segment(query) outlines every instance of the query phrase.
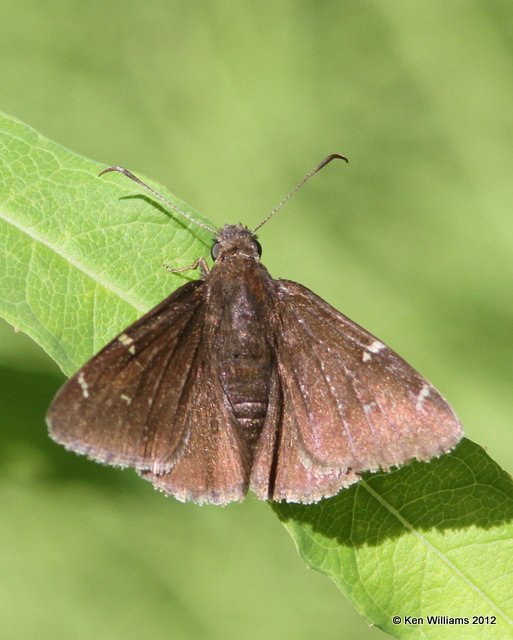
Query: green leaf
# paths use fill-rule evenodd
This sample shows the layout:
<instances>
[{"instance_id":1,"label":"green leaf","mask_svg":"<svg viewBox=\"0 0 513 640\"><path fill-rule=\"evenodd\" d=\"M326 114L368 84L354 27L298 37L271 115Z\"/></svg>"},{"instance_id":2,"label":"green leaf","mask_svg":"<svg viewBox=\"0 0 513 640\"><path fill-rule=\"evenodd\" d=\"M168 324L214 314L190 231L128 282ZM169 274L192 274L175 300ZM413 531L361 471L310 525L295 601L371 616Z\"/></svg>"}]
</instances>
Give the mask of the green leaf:
<instances>
[{"instance_id":1,"label":"green leaf","mask_svg":"<svg viewBox=\"0 0 513 640\"><path fill-rule=\"evenodd\" d=\"M274 503L273 508L292 536L300 554L309 566L329 576L371 623L400 638L470 638L503 639L513 637L512 605L513 563L513 504L512 479L477 445L466 439L451 453L428 463L413 463L391 473L370 474L362 481L332 498L311 506ZM461 626L428 624L427 615L469 618L469 623ZM473 615L495 617L496 624L472 624ZM405 624L404 616L424 617L424 625ZM393 616L401 616L401 624L392 623Z\"/></svg>"},{"instance_id":2,"label":"green leaf","mask_svg":"<svg viewBox=\"0 0 513 640\"><path fill-rule=\"evenodd\" d=\"M196 277L194 273L172 275L161 266L165 262L177 267L191 264L197 257L208 255L209 233L157 205L155 200L142 193L143 189L117 173L97 177L104 166L84 158L48 140L16 119L0 114L0 243L3 248L0 266L0 314L9 322L29 335L54 358L66 374L71 374L121 330L168 295L187 278ZM196 218L201 216L169 194L163 187L155 187Z\"/></svg>"}]
</instances>

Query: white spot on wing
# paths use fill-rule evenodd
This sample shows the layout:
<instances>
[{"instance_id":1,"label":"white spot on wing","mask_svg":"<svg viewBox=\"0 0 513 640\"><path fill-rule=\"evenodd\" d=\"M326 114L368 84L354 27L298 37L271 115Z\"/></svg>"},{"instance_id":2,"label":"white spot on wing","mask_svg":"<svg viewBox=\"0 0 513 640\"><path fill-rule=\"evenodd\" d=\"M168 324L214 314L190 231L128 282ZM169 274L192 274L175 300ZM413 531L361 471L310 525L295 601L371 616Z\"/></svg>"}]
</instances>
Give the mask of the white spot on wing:
<instances>
[{"instance_id":1,"label":"white spot on wing","mask_svg":"<svg viewBox=\"0 0 513 640\"><path fill-rule=\"evenodd\" d=\"M133 345L129 347L128 350L132 355L135 355L136 351L135 346L134 347Z\"/></svg>"},{"instance_id":2,"label":"white spot on wing","mask_svg":"<svg viewBox=\"0 0 513 640\"><path fill-rule=\"evenodd\" d=\"M84 398L88 398L89 396L89 390L88 392L89 387L88 384L85 380L83 372L81 372L78 377L77 381L82 390L82 394Z\"/></svg>"},{"instance_id":3,"label":"white spot on wing","mask_svg":"<svg viewBox=\"0 0 513 640\"><path fill-rule=\"evenodd\" d=\"M132 398L124 394L122 394L121 393L120 398L128 404L126 405L130 405L132 401Z\"/></svg>"},{"instance_id":4,"label":"white spot on wing","mask_svg":"<svg viewBox=\"0 0 513 640\"><path fill-rule=\"evenodd\" d=\"M125 333L123 333L118 337L118 341L124 346L129 347L133 344L134 340L129 336Z\"/></svg>"},{"instance_id":5,"label":"white spot on wing","mask_svg":"<svg viewBox=\"0 0 513 640\"><path fill-rule=\"evenodd\" d=\"M371 402L363 404L364 413L367 415L377 406L375 401L371 401Z\"/></svg>"},{"instance_id":6,"label":"white spot on wing","mask_svg":"<svg viewBox=\"0 0 513 640\"><path fill-rule=\"evenodd\" d=\"M376 354L386 348L384 344L377 340L375 340L367 347L368 351L369 351Z\"/></svg>"},{"instance_id":7,"label":"white spot on wing","mask_svg":"<svg viewBox=\"0 0 513 640\"><path fill-rule=\"evenodd\" d=\"M362 356L362 362L369 362L372 358L372 354L377 354L381 351L386 348L384 344L377 340L374 340L371 344L364 349Z\"/></svg>"},{"instance_id":8,"label":"white spot on wing","mask_svg":"<svg viewBox=\"0 0 513 640\"><path fill-rule=\"evenodd\" d=\"M423 386L417 398L416 406L416 410L419 411L422 409L425 399L429 396L431 389L428 385L423 385Z\"/></svg>"}]
</instances>

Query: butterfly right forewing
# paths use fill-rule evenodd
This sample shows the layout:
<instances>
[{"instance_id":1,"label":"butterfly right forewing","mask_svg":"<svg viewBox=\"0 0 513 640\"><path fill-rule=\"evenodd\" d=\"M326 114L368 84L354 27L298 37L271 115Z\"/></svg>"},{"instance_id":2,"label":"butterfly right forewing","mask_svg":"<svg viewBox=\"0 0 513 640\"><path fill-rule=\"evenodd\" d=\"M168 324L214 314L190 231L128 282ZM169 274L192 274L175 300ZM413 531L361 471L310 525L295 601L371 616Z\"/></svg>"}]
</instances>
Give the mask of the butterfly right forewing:
<instances>
[{"instance_id":1,"label":"butterfly right forewing","mask_svg":"<svg viewBox=\"0 0 513 640\"><path fill-rule=\"evenodd\" d=\"M398 355L368 332L304 287L294 282L279 280L277 284L278 313L281 319L281 327L276 339L276 349L278 380L275 400L269 404L281 407L274 420L278 433L274 440L274 463L270 465L265 453L265 440L257 455L252 484L264 491L256 480L263 477L265 465L270 469L270 493L274 499L302 502L312 502L335 493L342 487L351 484L366 470L386 469L403 464L413 459L428 460L452 449L462 437L461 425L447 403L433 387ZM269 435L272 431L271 420L267 427Z\"/></svg>"}]
</instances>

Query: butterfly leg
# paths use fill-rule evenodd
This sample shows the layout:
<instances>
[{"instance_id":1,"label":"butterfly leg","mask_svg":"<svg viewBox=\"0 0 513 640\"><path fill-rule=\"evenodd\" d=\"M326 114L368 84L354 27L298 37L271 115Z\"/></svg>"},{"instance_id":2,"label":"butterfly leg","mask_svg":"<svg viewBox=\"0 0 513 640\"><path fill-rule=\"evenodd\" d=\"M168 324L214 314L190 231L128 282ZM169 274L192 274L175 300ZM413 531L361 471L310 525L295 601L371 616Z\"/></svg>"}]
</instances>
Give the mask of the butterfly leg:
<instances>
[{"instance_id":1,"label":"butterfly leg","mask_svg":"<svg viewBox=\"0 0 513 640\"><path fill-rule=\"evenodd\" d=\"M190 270L194 270L199 268L201 273L202 277L204 277L209 274L210 270L208 265L206 261L203 257L200 257L191 264L184 267L178 268L174 268L164 262L163 266L171 273L179 273L184 272Z\"/></svg>"}]
</instances>

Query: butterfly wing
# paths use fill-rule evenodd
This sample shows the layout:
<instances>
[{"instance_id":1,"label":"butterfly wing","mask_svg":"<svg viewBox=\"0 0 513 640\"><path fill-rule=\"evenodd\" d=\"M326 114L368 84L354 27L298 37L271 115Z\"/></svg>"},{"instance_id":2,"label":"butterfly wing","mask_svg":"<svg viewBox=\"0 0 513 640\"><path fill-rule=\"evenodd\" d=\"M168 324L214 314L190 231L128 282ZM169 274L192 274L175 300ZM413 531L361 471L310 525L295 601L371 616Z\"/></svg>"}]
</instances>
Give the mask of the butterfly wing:
<instances>
[{"instance_id":1,"label":"butterfly wing","mask_svg":"<svg viewBox=\"0 0 513 640\"><path fill-rule=\"evenodd\" d=\"M113 340L64 385L51 405L47 417L51 437L67 448L101 462L122 467L134 467L153 481L172 470L173 483L166 490L181 499L221 502L223 493L230 496L230 500L243 498L247 484L247 474L232 426L233 418L229 419L216 406L224 400L221 387L208 369L208 341L203 340L204 320L204 282L194 281L183 286ZM216 465L225 471L222 479L212 472Z\"/></svg>"},{"instance_id":2,"label":"butterfly wing","mask_svg":"<svg viewBox=\"0 0 513 640\"><path fill-rule=\"evenodd\" d=\"M235 418L220 383L220 377L216 361L210 356L208 348L202 348L197 360L197 375L187 394L186 401L186 410L181 417L181 429L187 434L182 453L170 470L164 473L140 471L140 475L166 494L171 495L182 501L193 501L200 504L208 503L222 505L243 499L247 492L251 462L246 449L240 439Z\"/></svg>"},{"instance_id":3,"label":"butterfly wing","mask_svg":"<svg viewBox=\"0 0 513 640\"><path fill-rule=\"evenodd\" d=\"M414 459L428 460L452 449L462 437L462 427L448 404L432 386L398 355L368 332L301 285L290 281L277 280L277 294L282 327L277 344L277 375L268 417L253 469L251 486L259 496L294 502L314 502L358 480L360 474L367 470L389 469ZM267 473L269 480L267 488L264 480Z\"/></svg>"},{"instance_id":4,"label":"butterfly wing","mask_svg":"<svg viewBox=\"0 0 513 640\"><path fill-rule=\"evenodd\" d=\"M109 343L63 386L52 403L47 416L51 437L67 448L101 462L123 467L151 468L157 460L167 460L173 451L178 449L184 434L168 428L167 421L177 415L184 389L192 374L193 365L201 336L201 282L192 282L179 289ZM182 364L181 369L176 366L177 360Z\"/></svg>"},{"instance_id":5,"label":"butterfly wing","mask_svg":"<svg viewBox=\"0 0 513 640\"><path fill-rule=\"evenodd\" d=\"M276 370L272 380L268 412L256 452L251 474L250 487L259 499L293 502L310 503L335 494L342 488L356 482L359 478L352 470L336 464L328 464L315 459L306 448L302 439L299 422L301 417L295 405L296 399L291 396L288 386Z\"/></svg>"}]
</instances>

